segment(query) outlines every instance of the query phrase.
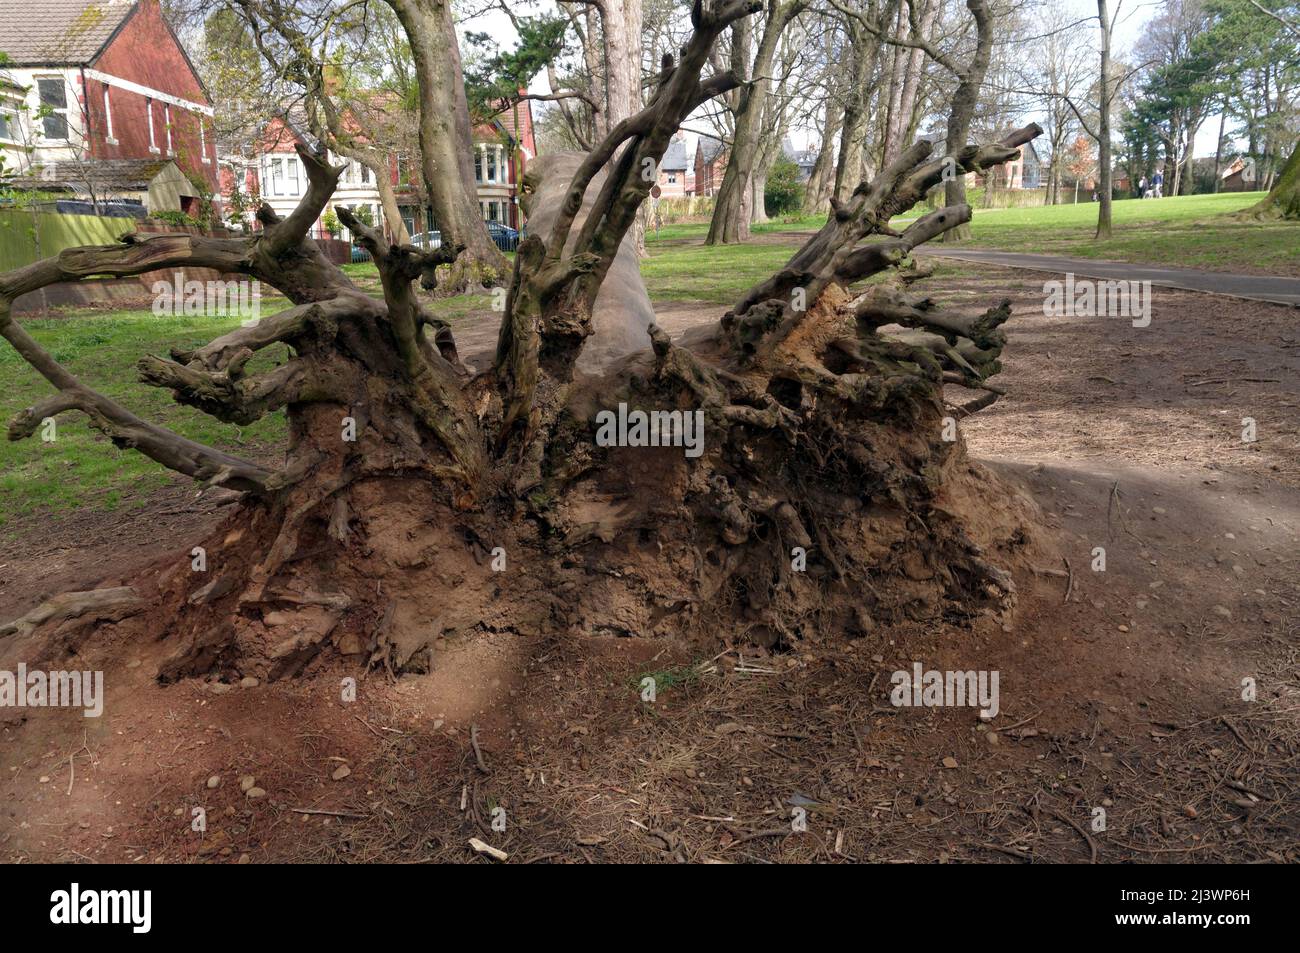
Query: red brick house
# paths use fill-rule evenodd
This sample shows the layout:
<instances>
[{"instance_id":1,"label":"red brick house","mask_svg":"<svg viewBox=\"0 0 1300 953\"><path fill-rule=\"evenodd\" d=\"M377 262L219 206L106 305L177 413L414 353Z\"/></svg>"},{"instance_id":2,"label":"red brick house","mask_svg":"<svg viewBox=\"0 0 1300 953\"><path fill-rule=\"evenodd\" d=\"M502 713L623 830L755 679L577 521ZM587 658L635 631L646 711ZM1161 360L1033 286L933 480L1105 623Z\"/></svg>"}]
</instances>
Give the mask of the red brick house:
<instances>
[{"instance_id":1,"label":"red brick house","mask_svg":"<svg viewBox=\"0 0 1300 953\"><path fill-rule=\"evenodd\" d=\"M714 196L721 186L728 161L729 152L725 143L715 138L702 135L698 137L694 166L694 194L700 196Z\"/></svg>"},{"instance_id":2,"label":"red brick house","mask_svg":"<svg viewBox=\"0 0 1300 953\"><path fill-rule=\"evenodd\" d=\"M171 160L188 176L216 192L217 182L212 105L200 79L156 0L0 0L0 50L10 58L0 75L0 145L7 169L35 176L55 175L61 163L81 167L105 160Z\"/></svg>"},{"instance_id":3,"label":"red brick house","mask_svg":"<svg viewBox=\"0 0 1300 953\"><path fill-rule=\"evenodd\" d=\"M281 216L291 213L305 193L307 181L294 147L299 142L314 150L318 144L300 118L276 116L265 123L245 156L223 158L221 164L221 194L228 199L236 182L246 196L256 195ZM527 162L537 155L529 101L522 102L518 109L518 139L516 151L515 112L509 109L474 129L474 170L480 211L485 221L495 221L517 229L522 224L518 186ZM406 229L412 236L438 227L420 189L419 155L388 154L388 173ZM333 155L330 162L347 165L329 207L345 206L355 212L366 208L373 222L385 225L380 196L369 167ZM324 234L318 222L318 237Z\"/></svg>"}]
</instances>

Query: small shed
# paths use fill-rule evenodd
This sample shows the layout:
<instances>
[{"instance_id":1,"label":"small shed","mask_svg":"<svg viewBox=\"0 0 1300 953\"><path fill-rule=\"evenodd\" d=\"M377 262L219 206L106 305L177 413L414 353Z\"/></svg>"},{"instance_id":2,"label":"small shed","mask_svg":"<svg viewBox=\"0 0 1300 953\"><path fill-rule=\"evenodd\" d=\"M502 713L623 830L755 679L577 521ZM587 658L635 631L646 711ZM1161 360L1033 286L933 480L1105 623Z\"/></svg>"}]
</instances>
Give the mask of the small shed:
<instances>
[{"instance_id":1,"label":"small shed","mask_svg":"<svg viewBox=\"0 0 1300 953\"><path fill-rule=\"evenodd\" d=\"M61 192L86 202L135 202L143 205L150 215L169 210L197 216L202 198L200 191L171 159L110 159L53 163L39 171L38 175L11 180L10 187L52 193Z\"/></svg>"}]
</instances>

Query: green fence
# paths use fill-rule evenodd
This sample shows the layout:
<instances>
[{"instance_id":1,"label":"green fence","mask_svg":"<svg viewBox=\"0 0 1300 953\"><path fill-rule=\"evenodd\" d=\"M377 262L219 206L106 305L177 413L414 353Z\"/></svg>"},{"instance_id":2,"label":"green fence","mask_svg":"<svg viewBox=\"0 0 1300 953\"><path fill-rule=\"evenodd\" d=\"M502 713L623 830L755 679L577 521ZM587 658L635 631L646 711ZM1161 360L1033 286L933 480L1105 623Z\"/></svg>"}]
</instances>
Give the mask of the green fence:
<instances>
[{"instance_id":1,"label":"green fence","mask_svg":"<svg viewBox=\"0 0 1300 953\"><path fill-rule=\"evenodd\" d=\"M129 218L39 212L35 213L28 209L0 208L0 272L27 265L40 259L52 256L67 248L88 245L114 244L123 233L135 231L136 222Z\"/></svg>"}]
</instances>

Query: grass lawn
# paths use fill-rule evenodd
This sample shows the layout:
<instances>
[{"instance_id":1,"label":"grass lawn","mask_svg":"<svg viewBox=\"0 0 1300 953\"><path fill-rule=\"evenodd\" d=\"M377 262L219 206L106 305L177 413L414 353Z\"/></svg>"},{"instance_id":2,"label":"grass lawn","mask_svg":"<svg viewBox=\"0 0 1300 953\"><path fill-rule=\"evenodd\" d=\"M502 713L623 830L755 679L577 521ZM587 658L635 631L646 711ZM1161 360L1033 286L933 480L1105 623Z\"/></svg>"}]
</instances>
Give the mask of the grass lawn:
<instances>
[{"instance_id":1,"label":"grass lawn","mask_svg":"<svg viewBox=\"0 0 1300 953\"><path fill-rule=\"evenodd\" d=\"M695 242L660 243L647 242L648 257L642 260L641 271L652 301L694 300L732 304L752 285L778 270L793 254L797 244L757 244L704 246Z\"/></svg>"},{"instance_id":2,"label":"grass lawn","mask_svg":"<svg viewBox=\"0 0 1300 953\"><path fill-rule=\"evenodd\" d=\"M238 327L239 317L155 316L150 309L124 311L82 311L51 319L19 318L29 333L75 376L144 419L239 456L258 457L274 466L285 437L287 420L281 411L247 426L228 425L173 401L169 391L138 383L135 363L147 353L166 357L171 347L194 348ZM42 443L40 429L33 437L14 442L0 439L0 535L16 515L34 512L54 512L88 505L107 510L144 503L150 493L177 477L136 451L117 449L105 436L91 429L83 414L71 411L57 418L56 440ZM54 391L5 341L0 347L0 424ZM478 294L441 299L438 312L453 324L473 312L490 308L490 295ZM264 371L289 358L288 347L278 345L263 349L249 366L250 374ZM377 288L377 274L372 263L345 267L363 288L372 277ZM271 315L288 304L278 297L261 301L262 315Z\"/></svg>"},{"instance_id":3,"label":"grass lawn","mask_svg":"<svg viewBox=\"0 0 1300 953\"><path fill-rule=\"evenodd\" d=\"M157 316L147 311L84 312L74 317L47 319L19 319L32 336L69 370L87 384L122 403L141 418L168 427L189 438L216 446L240 456L273 455L285 432L284 414L274 414L245 428L224 424L198 411L175 404L169 391L137 383L135 365L140 357L149 353L166 356L170 347L196 347L240 325L238 317ZM172 478L171 473L134 450L117 450L107 438L90 428L84 415L72 411L57 418L56 440L43 443L41 431L23 441L0 441L0 533L14 515L40 510L58 510L87 504L110 510L140 499ZM54 391L6 342L0 353L0 415L6 420ZM286 347L274 346L261 351L250 366L251 372L267 369L289 356ZM277 305L263 305L265 315L284 307L282 299Z\"/></svg>"},{"instance_id":4,"label":"grass lawn","mask_svg":"<svg viewBox=\"0 0 1300 953\"><path fill-rule=\"evenodd\" d=\"M1236 221L1228 216L1257 203L1263 193L1227 193L1146 200L1128 199L1113 203L1113 238L1098 243L1094 238L1098 206L1094 203L1004 210L977 210L972 223L973 238L959 247L985 247L1003 250L1066 255L1226 271L1241 270L1300 275L1300 223Z\"/></svg>"},{"instance_id":5,"label":"grass lawn","mask_svg":"<svg viewBox=\"0 0 1300 953\"><path fill-rule=\"evenodd\" d=\"M1100 243L1094 237L1098 209L1096 203L1004 209L974 209L971 239L954 247L983 248L1159 264L1223 271L1240 271L1300 276L1300 223L1234 221L1230 214L1252 206L1263 197L1263 192L1196 195L1154 200L1125 199L1113 203L1113 238ZM647 243L650 249L688 242L703 242L709 223L678 223L662 229L657 240L651 235ZM807 217L766 223L753 229L757 238L773 232L812 232L821 227L824 217ZM911 217L895 219L895 227L904 227Z\"/></svg>"}]
</instances>

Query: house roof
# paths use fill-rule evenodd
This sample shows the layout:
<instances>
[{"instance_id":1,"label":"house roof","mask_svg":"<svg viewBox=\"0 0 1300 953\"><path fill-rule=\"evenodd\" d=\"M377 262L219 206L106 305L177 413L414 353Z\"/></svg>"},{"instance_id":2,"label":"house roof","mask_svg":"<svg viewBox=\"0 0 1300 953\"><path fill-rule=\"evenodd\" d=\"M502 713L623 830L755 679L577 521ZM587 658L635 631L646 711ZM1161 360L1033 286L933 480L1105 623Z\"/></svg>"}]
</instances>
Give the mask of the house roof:
<instances>
[{"instance_id":1,"label":"house roof","mask_svg":"<svg viewBox=\"0 0 1300 953\"><path fill-rule=\"evenodd\" d=\"M0 0L0 50L7 54L13 65L83 65L92 62L134 10L138 0L41 0L37 6L29 0Z\"/></svg>"},{"instance_id":2,"label":"house roof","mask_svg":"<svg viewBox=\"0 0 1300 953\"><path fill-rule=\"evenodd\" d=\"M51 163L42 168L39 178L25 179L22 187L87 189L102 194L114 192L146 191L153 180L170 167L175 170L175 176L185 177L172 159L153 158L149 159L108 159L55 163Z\"/></svg>"},{"instance_id":3,"label":"house roof","mask_svg":"<svg viewBox=\"0 0 1300 953\"><path fill-rule=\"evenodd\" d=\"M690 164L688 160L684 141L677 139L673 139L659 164L662 169L675 171L687 169Z\"/></svg>"},{"instance_id":4,"label":"house roof","mask_svg":"<svg viewBox=\"0 0 1300 953\"><path fill-rule=\"evenodd\" d=\"M709 136L701 135L698 140L699 146L703 158L705 162L712 162L725 148L725 144L720 140Z\"/></svg>"}]
</instances>

